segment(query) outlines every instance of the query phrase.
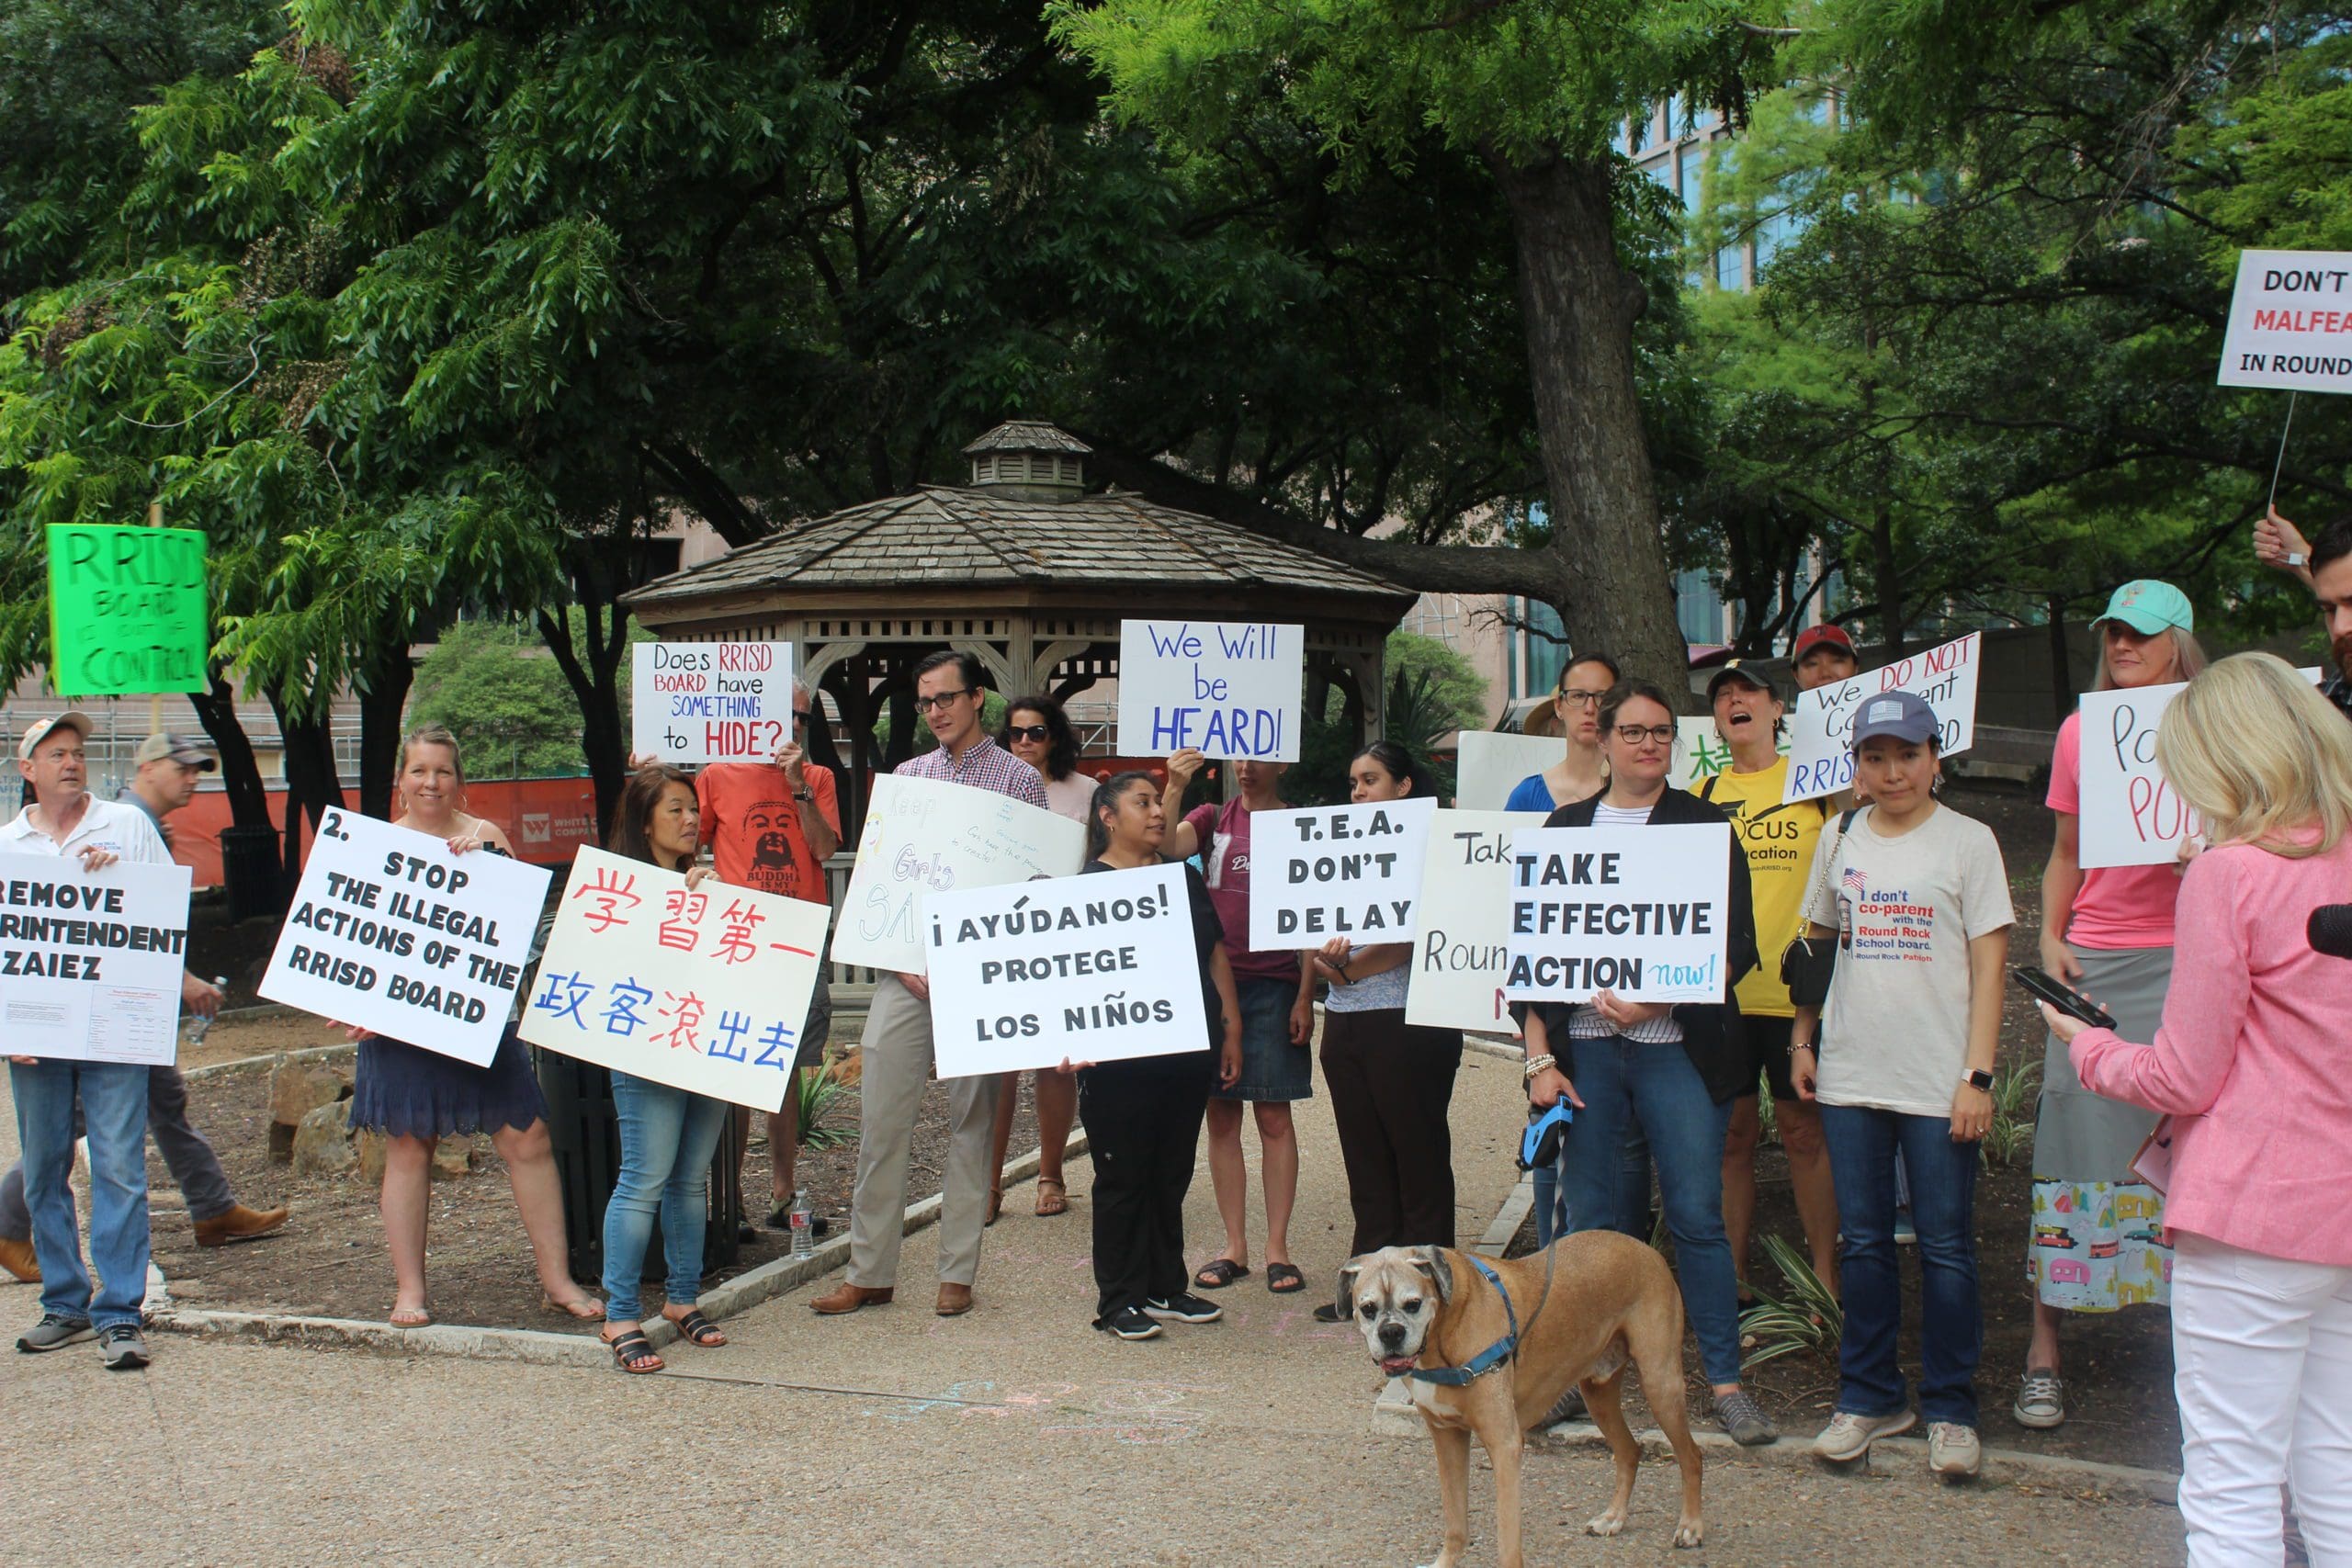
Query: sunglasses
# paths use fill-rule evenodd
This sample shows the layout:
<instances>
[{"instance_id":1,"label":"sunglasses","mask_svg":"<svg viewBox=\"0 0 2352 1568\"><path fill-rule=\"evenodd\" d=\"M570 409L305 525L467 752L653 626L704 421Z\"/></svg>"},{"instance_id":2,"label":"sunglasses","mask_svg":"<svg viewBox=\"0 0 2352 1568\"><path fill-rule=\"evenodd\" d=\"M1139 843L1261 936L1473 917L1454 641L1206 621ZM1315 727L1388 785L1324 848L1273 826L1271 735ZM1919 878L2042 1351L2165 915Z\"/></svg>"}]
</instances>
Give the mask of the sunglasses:
<instances>
[{"instance_id":1,"label":"sunglasses","mask_svg":"<svg viewBox=\"0 0 2352 1568\"><path fill-rule=\"evenodd\" d=\"M1051 737L1048 726L1040 724L1025 726L1010 726L1005 732L1008 739L1020 739L1036 743L1047 743Z\"/></svg>"}]
</instances>

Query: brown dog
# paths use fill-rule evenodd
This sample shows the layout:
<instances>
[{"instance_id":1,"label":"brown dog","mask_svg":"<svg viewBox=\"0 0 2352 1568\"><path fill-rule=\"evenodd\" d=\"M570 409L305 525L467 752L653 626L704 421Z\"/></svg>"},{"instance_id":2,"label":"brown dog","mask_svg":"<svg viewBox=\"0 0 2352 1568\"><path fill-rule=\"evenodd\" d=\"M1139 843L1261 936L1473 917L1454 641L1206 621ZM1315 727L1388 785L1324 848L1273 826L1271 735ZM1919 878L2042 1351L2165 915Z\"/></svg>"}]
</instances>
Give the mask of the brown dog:
<instances>
[{"instance_id":1,"label":"brown dog","mask_svg":"<svg viewBox=\"0 0 2352 1568\"><path fill-rule=\"evenodd\" d=\"M1493 1264L1518 1320L1517 1351L1484 1375L1454 1387L1410 1377L1406 1370L1461 1368L1509 1334L1510 1319L1503 1298L1467 1255L1446 1247L1391 1247L1353 1258L1340 1271L1338 1306L1354 1319L1383 1371L1405 1374L1437 1450L1445 1523L1444 1546L1434 1568L1454 1568L1468 1544L1468 1447L1474 1432L1488 1452L1496 1476L1498 1561L1502 1568L1522 1568L1520 1482L1524 1431L1556 1403L1571 1383L1578 1384L1615 1461L1615 1487L1609 1506L1586 1526L1592 1535L1615 1536L1625 1523L1641 1451L1622 1413L1622 1380L1628 1362L1638 1371L1645 1397L1672 1447L1683 1479L1674 1545L1701 1545L1702 1456L1687 1425L1681 1352L1684 1318L1678 1287L1665 1261L1652 1248L1623 1234L1592 1230L1554 1242L1549 1293L1544 1254Z\"/></svg>"}]
</instances>

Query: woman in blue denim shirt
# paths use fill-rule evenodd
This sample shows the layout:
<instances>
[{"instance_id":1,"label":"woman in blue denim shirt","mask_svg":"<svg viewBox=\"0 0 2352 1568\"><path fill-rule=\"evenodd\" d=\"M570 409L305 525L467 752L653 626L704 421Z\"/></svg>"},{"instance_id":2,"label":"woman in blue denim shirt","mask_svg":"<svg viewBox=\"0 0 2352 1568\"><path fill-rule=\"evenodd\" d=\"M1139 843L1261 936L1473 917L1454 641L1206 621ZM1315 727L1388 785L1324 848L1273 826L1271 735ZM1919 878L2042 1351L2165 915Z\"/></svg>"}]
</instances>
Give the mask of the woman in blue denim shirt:
<instances>
[{"instance_id":1,"label":"woman in blue denim shirt","mask_svg":"<svg viewBox=\"0 0 2352 1568\"><path fill-rule=\"evenodd\" d=\"M709 1170L731 1108L727 1102L616 1070L610 1074L622 1141L622 1165L605 1216L604 1247L607 1325L601 1334L622 1370L631 1373L655 1373L666 1365L641 1329L639 1300L645 1256L658 1213L667 1268L663 1315L676 1325L684 1341L706 1348L725 1345L725 1335L696 1309L705 1247ZM652 764L633 774L615 811L609 852L685 873L689 889L711 874L695 863L698 834L698 806L692 778L675 768Z\"/></svg>"}]
</instances>

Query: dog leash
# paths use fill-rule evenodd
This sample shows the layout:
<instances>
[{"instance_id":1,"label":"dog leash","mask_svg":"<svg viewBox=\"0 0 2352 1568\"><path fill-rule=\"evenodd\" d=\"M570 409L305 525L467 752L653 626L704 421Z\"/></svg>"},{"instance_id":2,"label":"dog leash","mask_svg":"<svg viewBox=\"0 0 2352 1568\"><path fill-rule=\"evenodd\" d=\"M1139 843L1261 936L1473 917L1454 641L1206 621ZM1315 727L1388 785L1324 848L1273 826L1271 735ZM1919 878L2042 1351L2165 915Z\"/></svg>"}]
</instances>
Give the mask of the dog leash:
<instances>
[{"instance_id":1,"label":"dog leash","mask_svg":"<svg viewBox=\"0 0 2352 1568\"><path fill-rule=\"evenodd\" d=\"M1515 1353L1521 1334L1510 1297L1498 1273L1486 1260L1474 1254L1464 1255L1497 1292L1506 1308L1507 1334L1462 1365L1438 1368L1413 1367L1386 1376L1406 1377L1441 1386L1456 1387L1464 1385L1508 1362ZM1547 1247L1544 1283L1528 1324L1532 1326L1549 1298L1556 1260L1556 1247Z\"/></svg>"}]
</instances>

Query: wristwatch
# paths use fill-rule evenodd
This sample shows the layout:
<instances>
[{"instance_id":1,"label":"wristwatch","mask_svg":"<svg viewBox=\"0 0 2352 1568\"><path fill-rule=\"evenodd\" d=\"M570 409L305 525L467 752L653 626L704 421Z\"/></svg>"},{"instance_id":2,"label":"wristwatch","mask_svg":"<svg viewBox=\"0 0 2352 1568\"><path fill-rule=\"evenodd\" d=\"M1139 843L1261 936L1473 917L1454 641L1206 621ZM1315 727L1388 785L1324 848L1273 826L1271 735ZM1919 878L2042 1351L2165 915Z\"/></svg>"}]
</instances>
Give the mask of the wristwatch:
<instances>
[{"instance_id":1,"label":"wristwatch","mask_svg":"<svg viewBox=\"0 0 2352 1568\"><path fill-rule=\"evenodd\" d=\"M1993 1073L1984 1070L1969 1070L1962 1075L1962 1082L1976 1089L1988 1091L1994 1087L1995 1079Z\"/></svg>"},{"instance_id":2,"label":"wristwatch","mask_svg":"<svg viewBox=\"0 0 2352 1568\"><path fill-rule=\"evenodd\" d=\"M2283 557L2283 564L2290 569L2296 569L2307 566L2310 558L2307 551L2290 551Z\"/></svg>"},{"instance_id":3,"label":"wristwatch","mask_svg":"<svg viewBox=\"0 0 2352 1568\"><path fill-rule=\"evenodd\" d=\"M812 790L805 785L795 791L794 798L799 803L812 803L814 798Z\"/></svg>"}]
</instances>

